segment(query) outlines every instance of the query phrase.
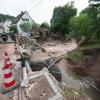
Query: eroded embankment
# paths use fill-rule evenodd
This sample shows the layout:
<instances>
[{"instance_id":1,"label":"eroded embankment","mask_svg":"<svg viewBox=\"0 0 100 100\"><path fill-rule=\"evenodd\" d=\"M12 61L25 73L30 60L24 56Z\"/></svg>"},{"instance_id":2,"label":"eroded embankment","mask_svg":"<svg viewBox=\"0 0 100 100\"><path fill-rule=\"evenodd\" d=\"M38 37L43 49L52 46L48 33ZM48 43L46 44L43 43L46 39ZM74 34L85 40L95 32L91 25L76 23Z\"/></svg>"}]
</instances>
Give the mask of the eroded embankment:
<instances>
[{"instance_id":1,"label":"eroded embankment","mask_svg":"<svg viewBox=\"0 0 100 100\"><path fill-rule=\"evenodd\" d=\"M70 68L79 75L82 75L91 77L95 82L98 88L100 88L100 49L92 49L90 50L86 50L82 51L84 55L84 61L81 62L79 61L75 63L74 61L74 63L71 61L68 62L72 65L71 66Z\"/></svg>"}]
</instances>

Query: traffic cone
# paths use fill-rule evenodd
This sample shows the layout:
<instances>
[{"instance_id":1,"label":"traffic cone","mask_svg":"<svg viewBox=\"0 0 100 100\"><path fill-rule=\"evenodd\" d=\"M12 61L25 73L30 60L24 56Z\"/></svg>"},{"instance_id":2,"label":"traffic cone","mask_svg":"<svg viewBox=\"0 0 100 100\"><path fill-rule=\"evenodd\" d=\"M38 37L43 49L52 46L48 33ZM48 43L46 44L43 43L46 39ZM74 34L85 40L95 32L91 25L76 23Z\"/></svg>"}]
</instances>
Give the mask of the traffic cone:
<instances>
[{"instance_id":1,"label":"traffic cone","mask_svg":"<svg viewBox=\"0 0 100 100\"><path fill-rule=\"evenodd\" d=\"M0 91L3 95L4 94L12 90L18 86L19 84L14 78L10 68L6 63L5 61L4 64L4 69L3 67L4 75L4 80L3 85L0 87Z\"/></svg>"},{"instance_id":2,"label":"traffic cone","mask_svg":"<svg viewBox=\"0 0 100 100\"><path fill-rule=\"evenodd\" d=\"M5 62L11 69L13 65L11 62L7 52L5 50Z\"/></svg>"},{"instance_id":3,"label":"traffic cone","mask_svg":"<svg viewBox=\"0 0 100 100\"><path fill-rule=\"evenodd\" d=\"M5 61L4 64L4 82L3 87L6 89L10 89L14 87L15 85L16 87L16 82L10 69L10 68L6 63Z\"/></svg>"},{"instance_id":4,"label":"traffic cone","mask_svg":"<svg viewBox=\"0 0 100 100\"><path fill-rule=\"evenodd\" d=\"M14 53L17 54L18 54L18 49L17 51L16 43L14 43Z\"/></svg>"}]
</instances>

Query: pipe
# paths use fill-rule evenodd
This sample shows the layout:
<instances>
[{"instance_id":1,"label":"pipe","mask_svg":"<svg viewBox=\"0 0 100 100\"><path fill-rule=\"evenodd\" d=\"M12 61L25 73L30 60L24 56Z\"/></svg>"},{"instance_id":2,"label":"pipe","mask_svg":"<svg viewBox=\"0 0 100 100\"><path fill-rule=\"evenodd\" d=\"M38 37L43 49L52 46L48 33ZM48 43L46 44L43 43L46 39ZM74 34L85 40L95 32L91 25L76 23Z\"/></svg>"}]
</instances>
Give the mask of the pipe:
<instances>
[{"instance_id":1,"label":"pipe","mask_svg":"<svg viewBox=\"0 0 100 100\"><path fill-rule=\"evenodd\" d=\"M27 72L26 67L23 67L23 79L21 83L21 86L24 87L28 87L29 83L28 85L29 81Z\"/></svg>"},{"instance_id":2,"label":"pipe","mask_svg":"<svg viewBox=\"0 0 100 100\"><path fill-rule=\"evenodd\" d=\"M32 70L28 61L26 59L25 61L25 66L28 73L31 73L32 71Z\"/></svg>"},{"instance_id":3,"label":"pipe","mask_svg":"<svg viewBox=\"0 0 100 100\"><path fill-rule=\"evenodd\" d=\"M19 51L19 53L21 57L22 61L20 62L22 62L23 74L23 79L21 83L21 86L24 87L28 87L29 86L29 82L27 70L30 71L31 71L31 69L27 60L23 59L23 55L21 54L18 40L16 39Z\"/></svg>"}]
</instances>

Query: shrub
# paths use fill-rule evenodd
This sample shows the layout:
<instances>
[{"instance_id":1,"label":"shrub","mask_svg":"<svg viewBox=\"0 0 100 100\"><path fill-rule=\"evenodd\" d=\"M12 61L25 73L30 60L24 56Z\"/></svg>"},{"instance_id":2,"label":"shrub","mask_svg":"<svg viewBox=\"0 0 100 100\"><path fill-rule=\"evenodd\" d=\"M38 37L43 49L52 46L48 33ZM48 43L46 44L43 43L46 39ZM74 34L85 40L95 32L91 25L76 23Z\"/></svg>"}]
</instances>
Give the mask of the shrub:
<instances>
[{"instance_id":1,"label":"shrub","mask_svg":"<svg viewBox=\"0 0 100 100\"><path fill-rule=\"evenodd\" d=\"M4 40L2 41L7 41L8 37L6 33L2 33L1 36L1 38Z\"/></svg>"},{"instance_id":2,"label":"shrub","mask_svg":"<svg viewBox=\"0 0 100 100\"><path fill-rule=\"evenodd\" d=\"M80 51L71 51L67 53L66 58L67 59L73 62L74 63L83 63L84 61L84 54Z\"/></svg>"}]
</instances>

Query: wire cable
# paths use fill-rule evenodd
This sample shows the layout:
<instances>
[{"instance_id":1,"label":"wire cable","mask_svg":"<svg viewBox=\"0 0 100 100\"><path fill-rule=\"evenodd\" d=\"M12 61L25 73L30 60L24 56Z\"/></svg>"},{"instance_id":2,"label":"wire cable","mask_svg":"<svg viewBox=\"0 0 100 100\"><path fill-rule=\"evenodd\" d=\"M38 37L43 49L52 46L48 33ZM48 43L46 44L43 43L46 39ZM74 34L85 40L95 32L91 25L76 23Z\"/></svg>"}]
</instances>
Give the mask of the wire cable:
<instances>
[{"instance_id":1,"label":"wire cable","mask_svg":"<svg viewBox=\"0 0 100 100\"><path fill-rule=\"evenodd\" d=\"M36 8L43 0L39 0L36 5L35 5L29 10L31 13L31 10Z\"/></svg>"}]
</instances>

